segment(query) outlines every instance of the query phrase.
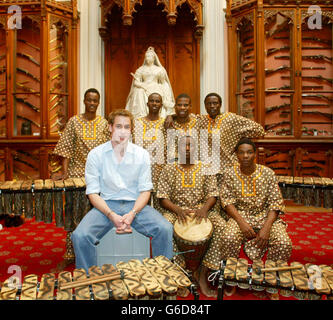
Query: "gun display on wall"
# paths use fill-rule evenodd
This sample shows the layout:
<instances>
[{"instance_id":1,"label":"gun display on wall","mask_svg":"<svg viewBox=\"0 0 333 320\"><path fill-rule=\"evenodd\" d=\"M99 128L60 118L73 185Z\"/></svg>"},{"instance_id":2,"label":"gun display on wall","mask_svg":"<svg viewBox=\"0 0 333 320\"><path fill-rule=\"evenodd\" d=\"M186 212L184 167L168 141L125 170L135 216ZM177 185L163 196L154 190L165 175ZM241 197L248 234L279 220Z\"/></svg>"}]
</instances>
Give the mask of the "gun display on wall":
<instances>
[{"instance_id":1,"label":"gun display on wall","mask_svg":"<svg viewBox=\"0 0 333 320\"><path fill-rule=\"evenodd\" d=\"M271 48L267 50L266 55L267 56L269 56L277 52L281 51L285 51L290 50L290 46L282 46L284 47L276 48Z\"/></svg>"},{"instance_id":2,"label":"gun display on wall","mask_svg":"<svg viewBox=\"0 0 333 320\"><path fill-rule=\"evenodd\" d=\"M332 42L331 40L323 39L315 37L306 37L301 40L309 40L318 42L328 44L330 46L332 46ZM275 36L274 39L287 40L291 39L287 36Z\"/></svg>"},{"instance_id":3,"label":"gun display on wall","mask_svg":"<svg viewBox=\"0 0 333 320\"><path fill-rule=\"evenodd\" d=\"M281 125L290 125L290 121L281 121L281 122L269 124L265 125L265 130L269 130L277 127Z\"/></svg>"},{"instance_id":4,"label":"gun display on wall","mask_svg":"<svg viewBox=\"0 0 333 320\"><path fill-rule=\"evenodd\" d=\"M306 115L310 114L314 115L318 115L323 116L331 120L333 119L333 114L331 113L326 113L318 111L304 111L303 109L302 114ZM284 111L280 111L282 112L280 113L281 117L287 117L290 112L291 111L285 110Z\"/></svg>"},{"instance_id":5,"label":"gun display on wall","mask_svg":"<svg viewBox=\"0 0 333 320\"><path fill-rule=\"evenodd\" d=\"M265 74L268 75L279 71L286 70L290 70L292 69L288 66L286 65L282 65L284 66L281 66L275 69L267 69L266 67L265 72Z\"/></svg>"},{"instance_id":6,"label":"gun display on wall","mask_svg":"<svg viewBox=\"0 0 333 320\"><path fill-rule=\"evenodd\" d=\"M307 56L302 56L302 60L316 60L314 61L322 60L326 60L332 62L333 58L323 55L305 55ZM277 59L290 60L290 56L286 55L282 55L280 56L275 56L274 59Z\"/></svg>"},{"instance_id":7,"label":"gun display on wall","mask_svg":"<svg viewBox=\"0 0 333 320\"><path fill-rule=\"evenodd\" d=\"M288 163L288 161L286 160L272 160L274 161L267 162L264 164L269 165L277 163Z\"/></svg>"},{"instance_id":8,"label":"gun display on wall","mask_svg":"<svg viewBox=\"0 0 333 320\"><path fill-rule=\"evenodd\" d=\"M266 114L276 110L279 110L283 108L290 108L291 105L290 104L284 103L285 104L275 106L267 107L265 110L265 112Z\"/></svg>"},{"instance_id":9,"label":"gun display on wall","mask_svg":"<svg viewBox=\"0 0 333 320\"><path fill-rule=\"evenodd\" d=\"M324 39L316 37L303 37L302 40L310 41L314 41L327 44L331 46L332 46L332 41L328 39Z\"/></svg>"},{"instance_id":10,"label":"gun display on wall","mask_svg":"<svg viewBox=\"0 0 333 320\"><path fill-rule=\"evenodd\" d=\"M313 98L323 99L328 101L332 101L333 99L333 98L331 98L327 96L320 94L316 94L304 93L303 92L302 97ZM290 98L292 96L289 94L283 94L279 96L283 98L286 97Z\"/></svg>"}]
</instances>

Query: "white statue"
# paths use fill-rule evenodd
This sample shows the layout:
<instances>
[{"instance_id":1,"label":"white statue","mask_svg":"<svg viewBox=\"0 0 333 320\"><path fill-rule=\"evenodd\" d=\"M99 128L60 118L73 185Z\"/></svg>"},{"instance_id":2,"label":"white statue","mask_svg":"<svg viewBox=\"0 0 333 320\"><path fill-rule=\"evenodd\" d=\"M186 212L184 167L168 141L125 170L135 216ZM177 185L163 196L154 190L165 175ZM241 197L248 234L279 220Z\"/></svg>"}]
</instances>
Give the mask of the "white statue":
<instances>
[{"instance_id":1,"label":"white statue","mask_svg":"<svg viewBox=\"0 0 333 320\"><path fill-rule=\"evenodd\" d=\"M175 113L174 109L175 101L172 89L166 70L161 64L157 55L155 52L153 47L149 47L146 52L143 65L136 70L135 74L131 73L133 80L126 104L126 109L132 113L135 119L146 116L148 113L148 108L147 104L149 95L153 93L159 93L162 97L163 106L161 109L160 117L164 118L168 115Z\"/></svg>"}]
</instances>

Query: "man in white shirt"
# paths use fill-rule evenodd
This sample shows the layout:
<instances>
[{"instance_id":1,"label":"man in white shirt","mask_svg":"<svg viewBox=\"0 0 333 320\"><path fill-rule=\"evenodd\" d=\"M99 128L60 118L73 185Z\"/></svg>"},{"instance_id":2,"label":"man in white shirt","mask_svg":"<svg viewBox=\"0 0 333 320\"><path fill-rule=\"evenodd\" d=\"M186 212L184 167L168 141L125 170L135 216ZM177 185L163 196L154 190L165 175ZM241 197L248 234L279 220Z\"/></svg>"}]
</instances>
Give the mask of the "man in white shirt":
<instances>
[{"instance_id":1,"label":"man in white shirt","mask_svg":"<svg viewBox=\"0 0 333 320\"><path fill-rule=\"evenodd\" d=\"M126 233L132 231L132 227L140 233L152 238L152 252L153 256L163 255L170 259L173 255L172 239L173 235L173 226L158 211L147 205L152 188L150 160L149 153L144 149L128 141L133 127L133 116L129 111L121 109L110 113L108 121L111 134L111 140L95 148L88 154L85 171L86 187L86 193L94 208L89 211L72 234L72 239L76 260L76 268L83 268L87 270L92 266L97 264L97 258L95 253L96 247L100 240L111 228L115 227L117 233Z\"/></svg>"}]
</instances>

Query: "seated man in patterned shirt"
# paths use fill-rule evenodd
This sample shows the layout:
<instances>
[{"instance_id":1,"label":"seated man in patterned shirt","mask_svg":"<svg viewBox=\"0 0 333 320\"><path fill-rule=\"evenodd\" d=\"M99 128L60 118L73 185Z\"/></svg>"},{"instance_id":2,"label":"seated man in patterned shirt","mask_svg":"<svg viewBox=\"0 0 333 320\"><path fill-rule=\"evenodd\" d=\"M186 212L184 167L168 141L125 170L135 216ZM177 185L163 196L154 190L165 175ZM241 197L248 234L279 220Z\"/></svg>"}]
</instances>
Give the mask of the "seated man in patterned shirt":
<instances>
[{"instance_id":1,"label":"seated man in patterned shirt","mask_svg":"<svg viewBox=\"0 0 333 320\"><path fill-rule=\"evenodd\" d=\"M272 169L255 163L255 156L256 146L249 138L242 138L236 146L235 150L239 163L228 169L225 173L225 177L220 190L220 197L222 206L226 211L229 217L222 239L222 258L225 260L231 257L238 258L242 244L245 242L244 251L251 260L261 259L268 249L267 259L275 261L281 260L287 262L290 257L292 249L292 244L286 230L286 224L280 217L284 210L284 205L282 195L275 174ZM274 299L279 298L275 296Z\"/></svg>"},{"instance_id":2,"label":"seated man in patterned shirt","mask_svg":"<svg viewBox=\"0 0 333 320\"><path fill-rule=\"evenodd\" d=\"M207 166L198 161L194 161L193 156L195 153L195 139L190 136L180 136L178 158L186 161L180 161L165 165L160 176L157 192L157 196L160 200L161 205L163 209L162 213L165 218L173 224L178 220L182 223L186 222L189 216L194 215L194 217L199 223L203 219L208 219L212 222L213 228L213 235L208 249L204 255L199 277L199 283L202 293L208 297L216 297L216 292L208 287L207 274L209 269L218 270L221 259L221 255L220 246L223 230L226 224L225 220L216 212L212 208L214 207L218 193L217 183L215 175L211 175L207 174ZM185 268L185 263L184 258L180 255L176 255L176 262ZM174 241L174 252L179 251Z\"/></svg>"}]
</instances>

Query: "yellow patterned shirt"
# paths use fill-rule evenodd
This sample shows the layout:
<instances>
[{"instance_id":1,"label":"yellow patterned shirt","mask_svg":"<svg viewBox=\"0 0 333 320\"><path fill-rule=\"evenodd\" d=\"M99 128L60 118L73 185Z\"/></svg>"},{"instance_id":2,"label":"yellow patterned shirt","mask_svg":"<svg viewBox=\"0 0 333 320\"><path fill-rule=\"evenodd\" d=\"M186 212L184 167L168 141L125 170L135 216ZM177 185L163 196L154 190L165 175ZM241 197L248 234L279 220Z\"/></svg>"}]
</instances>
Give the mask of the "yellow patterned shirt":
<instances>
[{"instance_id":1,"label":"yellow patterned shirt","mask_svg":"<svg viewBox=\"0 0 333 320\"><path fill-rule=\"evenodd\" d=\"M239 164L234 164L235 165L225 171L224 179L220 191L220 196L221 204L223 208L231 204L235 206L239 214L243 216L245 219L252 227L261 228L266 218L269 211L274 210L284 213L284 204L282 196L275 173L272 169L262 165L256 164L256 170L249 176L242 173Z\"/></svg>"},{"instance_id":2,"label":"yellow patterned shirt","mask_svg":"<svg viewBox=\"0 0 333 320\"><path fill-rule=\"evenodd\" d=\"M164 133L164 118L157 119L159 120L149 121L143 117L138 119L134 121L133 139L133 143L137 144L145 149L149 152L151 160L152 174L152 180L154 188L154 191L156 191L159 176L165 162L166 153L166 149Z\"/></svg>"},{"instance_id":3,"label":"yellow patterned shirt","mask_svg":"<svg viewBox=\"0 0 333 320\"><path fill-rule=\"evenodd\" d=\"M170 164L166 164L161 173L158 185L157 198L164 198L168 199L178 206L184 209L198 209L202 207L210 196L218 197L218 192L216 176L212 175L205 175L205 165L199 161L191 169L185 169L177 163Z\"/></svg>"},{"instance_id":4,"label":"yellow patterned shirt","mask_svg":"<svg viewBox=\"0 0 333 320\"><path fill-rule=\"evenodd\" d=\"M200 142L201 155L200 160L206 162L204 155L208 156L208 160L212 165L212 174L223 173L226 168L229 167L238 162L234 150L235 146L242 137L253 138L257 138L264 135L264 128L259 123L233 113L228 112L217 116L215 119L210 118L209 115L197 115L200 131L201 133Z\"/></svg>"},{"instance_id":5,"label":"yellow patterned shirt","mask_svg":"<svg viewBox=\"0 0 333 320\"><path fill-rule=\"evenodd\" d=\"M98 116L93 120L89 121L82 115L76 115L70 118L53 152L53 153L65 158L69 158L68 173L69 178L78 177L84 177L85 171L85 165L88 153L97 146L110 140L110 134L107 121L104 117Z\"/></svg>"}]
</instances>

